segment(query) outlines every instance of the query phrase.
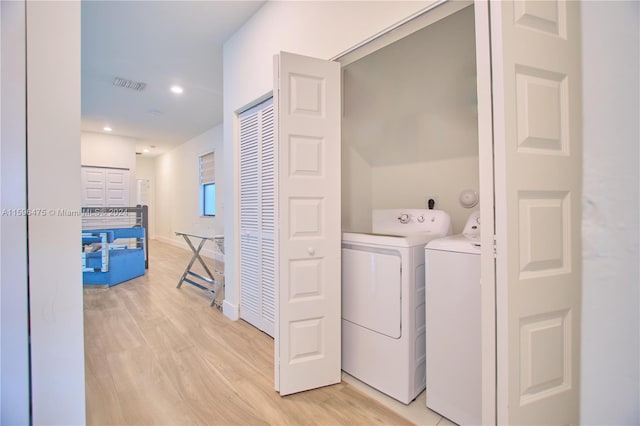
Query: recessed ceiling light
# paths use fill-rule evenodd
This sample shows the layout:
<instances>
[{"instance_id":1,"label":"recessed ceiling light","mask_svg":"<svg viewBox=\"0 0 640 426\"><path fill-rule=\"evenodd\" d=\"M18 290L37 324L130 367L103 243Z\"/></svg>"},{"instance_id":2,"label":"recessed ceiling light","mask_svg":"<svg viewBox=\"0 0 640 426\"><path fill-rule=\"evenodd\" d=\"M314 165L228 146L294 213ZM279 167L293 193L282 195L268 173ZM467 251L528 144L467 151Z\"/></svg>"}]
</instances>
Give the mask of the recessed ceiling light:
<instances>
[{"instance_id":1,"label":"recessed ceiling light","mask_svg":"<svg viewBox=\"0 0 640 426\"><path fill-rule=\"evenodd\" d=\"M112 130L112 128L108 126L106 126L102 129L107 132L111 132Z\"/></svg>"},{"instance_id":2,"label":"recessed ceiling light","mask_svg":"<svg viewBox=\"0 0 640 426\"><path fill-rule=\"evenodd\" d=\"M173 93L178 94L179 94L183 93L183 89L182 87L177 85L172 85L170 89Z\"/></svg>"},{"instance_id":3,"label":"recessed ceiling light","mask_svg":"<svg viewBox=\"0 0 640 426\"><path fill-rule=\"evenodd\" d=\"M150 150L146 148L142 150L144 151L142 152L146 153L150 152Z\"/></svg>"}]
</instances>

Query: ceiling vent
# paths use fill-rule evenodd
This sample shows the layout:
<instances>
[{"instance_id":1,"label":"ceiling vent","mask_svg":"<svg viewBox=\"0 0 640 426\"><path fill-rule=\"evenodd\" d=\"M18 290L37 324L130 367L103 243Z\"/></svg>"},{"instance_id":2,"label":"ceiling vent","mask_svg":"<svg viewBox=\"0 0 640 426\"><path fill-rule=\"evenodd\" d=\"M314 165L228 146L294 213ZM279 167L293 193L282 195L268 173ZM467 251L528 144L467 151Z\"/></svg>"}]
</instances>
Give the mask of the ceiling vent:
<instances>
[{"instance_id":1,"label":"ceiling vent","mask_svg":"<svg viewBox=\"0 0 640 426\"><path fill-rule=\"evenodd\" d=\"M118 87L122 87L135 90L137 91L141 91L146 87L146 83L142 82L138 82L118 77L114 77L113 85Z\"/></svg>"}]
</instances>

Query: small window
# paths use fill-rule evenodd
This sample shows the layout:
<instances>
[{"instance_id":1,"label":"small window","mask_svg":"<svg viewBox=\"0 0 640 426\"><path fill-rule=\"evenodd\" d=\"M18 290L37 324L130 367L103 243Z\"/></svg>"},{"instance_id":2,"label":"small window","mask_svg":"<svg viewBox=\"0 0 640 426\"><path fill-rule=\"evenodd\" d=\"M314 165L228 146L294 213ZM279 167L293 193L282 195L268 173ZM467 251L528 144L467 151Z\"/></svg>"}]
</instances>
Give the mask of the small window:
<instances>
[{"instance_id":1,"label":"small window","mask_svg":"<svg viewBox=\"0 0 640 426\"><path fill-rule=\"evenodd\" d=\"M215 216L216 196L215 173L215 161L214 152L210 152L199 157L199 179L200 201L200 216Z\"/></svg>"},{"instance_id":2,"label":"small window","mask_svg":"<svg viewBox=\"0 0 640 426\"><path fill-rule=\"evenodd\" d=\"M203 216L215 216L216 191L216 187L215 183L207 183L203 185Z\"/></svg>"}]
</instances>

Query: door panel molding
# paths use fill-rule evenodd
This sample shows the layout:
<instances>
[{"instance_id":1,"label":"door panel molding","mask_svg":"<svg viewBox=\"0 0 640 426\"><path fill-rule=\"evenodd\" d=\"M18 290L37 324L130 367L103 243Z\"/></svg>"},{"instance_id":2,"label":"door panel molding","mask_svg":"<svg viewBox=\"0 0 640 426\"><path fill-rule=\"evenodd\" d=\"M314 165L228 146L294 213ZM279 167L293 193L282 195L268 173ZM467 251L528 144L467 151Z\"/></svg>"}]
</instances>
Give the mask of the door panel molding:
<instances>
[{"instance_id":1,"label":"door panel molding","mask_svg":"<svg viewBox=\"0 0 640 426\"><path fill-rule=\"evenodd\" d=\"M498 424L579 424L581 237L581 183L582 179L580 21L579 2L547 1L506 1L490 3L495 184L497 316L497 396Z\"/></svg>"},{"instance_id":2,"label":"door panel molding","mask_svg":"<svg viewBox=\"0 0 640 426\"><path fill-rule=\"evenodd\" d=\"M275 76L274 104L277 117L279 228L279 279L276 290L275 385L281 396L341 382L341 324L340 315L341 293L341 271L340 143L341 96L340 89L340 67L338 63L282 52L274 58Z\"/></svg>"}]
</instances>

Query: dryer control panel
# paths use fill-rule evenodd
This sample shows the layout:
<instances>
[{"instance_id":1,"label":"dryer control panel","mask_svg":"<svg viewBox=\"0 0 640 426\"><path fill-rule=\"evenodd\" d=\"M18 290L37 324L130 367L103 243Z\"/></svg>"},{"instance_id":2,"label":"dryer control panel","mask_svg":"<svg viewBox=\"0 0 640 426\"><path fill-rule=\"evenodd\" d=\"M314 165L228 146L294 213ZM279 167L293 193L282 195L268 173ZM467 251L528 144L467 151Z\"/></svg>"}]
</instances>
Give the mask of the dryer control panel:
<instances>
[{"instance_id":1,"label":"dryer control panel","mask_svg":"<svg viewBox=\"0 0 640 426\"><path fill-rule=\"evenodd\" d=\"M403 236L408 236L416 234L431 234L441 236L450 235L452 231L451 226L451 219L447 212L439 210L417 209L374 209L372 212L372 233L377 234Z\"/></svg>"}]
</instances>

